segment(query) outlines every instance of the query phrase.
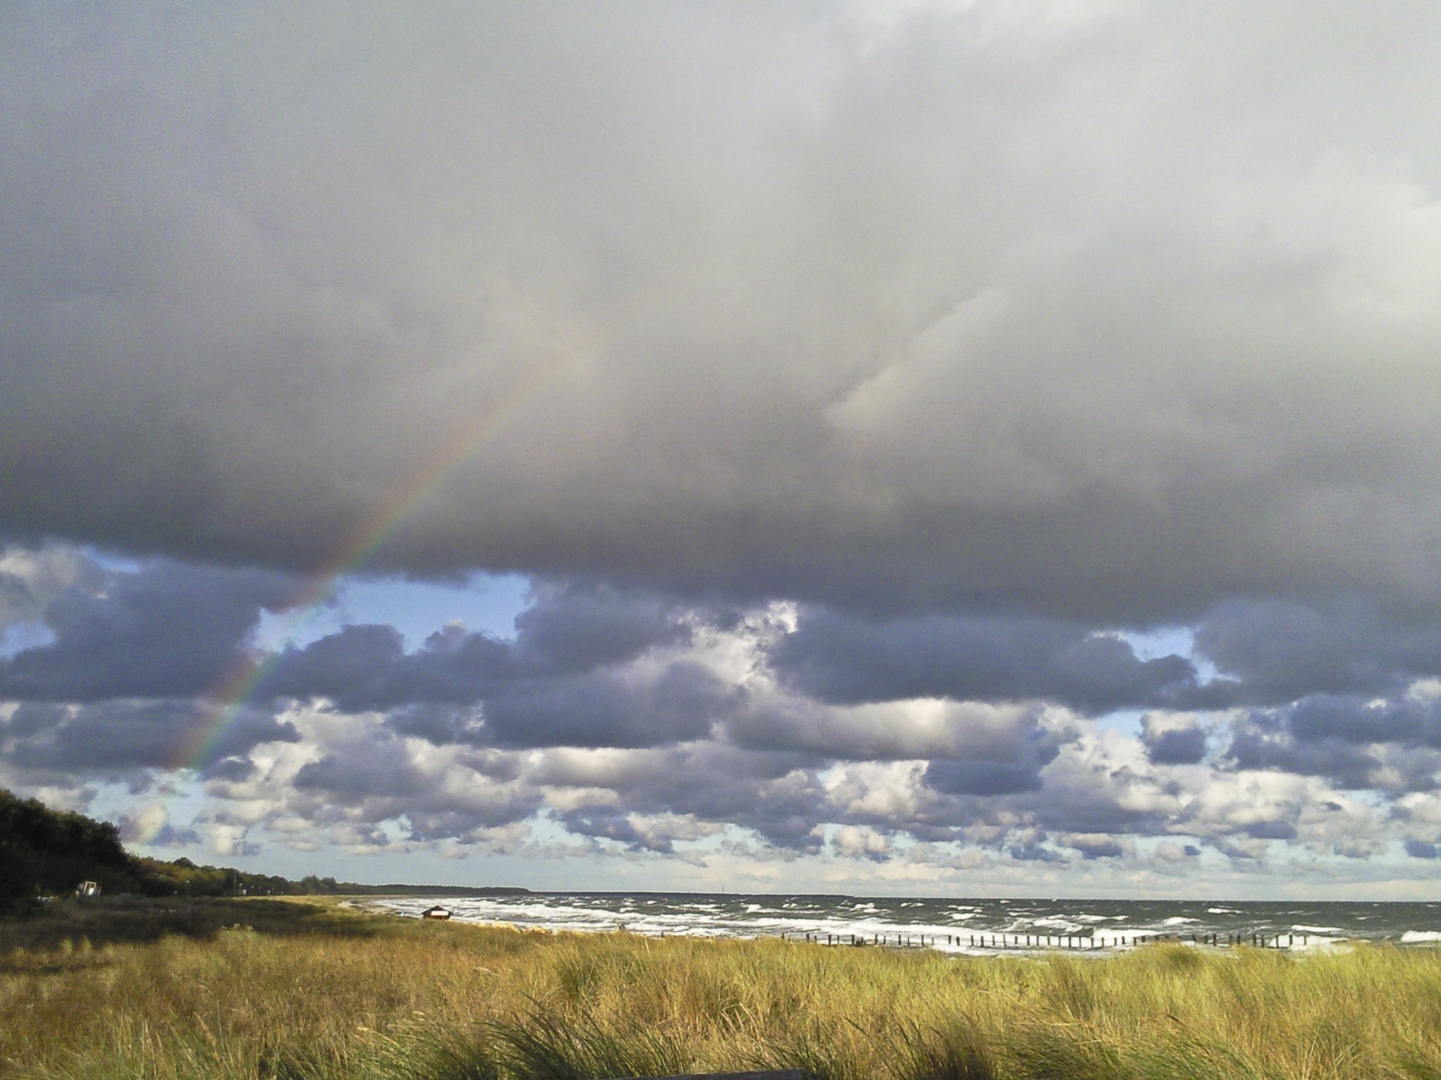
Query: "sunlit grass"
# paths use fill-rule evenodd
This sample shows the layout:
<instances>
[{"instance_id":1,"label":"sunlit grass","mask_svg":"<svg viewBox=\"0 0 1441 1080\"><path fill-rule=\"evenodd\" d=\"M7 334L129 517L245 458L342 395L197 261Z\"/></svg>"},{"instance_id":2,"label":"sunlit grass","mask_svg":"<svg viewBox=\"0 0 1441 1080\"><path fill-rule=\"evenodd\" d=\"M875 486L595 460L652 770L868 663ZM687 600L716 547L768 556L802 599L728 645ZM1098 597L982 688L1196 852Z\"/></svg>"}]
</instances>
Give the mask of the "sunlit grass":
<instances>
[{"instance_id":1,"label":"sunlit grass","mask_svg":"<svg viewBox=\"0 0 1441 1080\"><path fill-rule=\"evenodd\" d=\"M146 940L125 923L143 915L111 910L112 941L94 907L83 924L52 915L48 938L33 925L0 927L0 1076L109 1078L369 1078L523 1080L797 1067L833 1080L986 1078L1441 1077L1441 954L1373 946L1302 960L1263 950L1214 951L1156 946L1108 959L1070 957L954 959L934 954L762 941L651 940L623 934L572 936L365 916L303 902L267 907L258 902L192 907L174 933Z\"/></svg>"}]
</instances>

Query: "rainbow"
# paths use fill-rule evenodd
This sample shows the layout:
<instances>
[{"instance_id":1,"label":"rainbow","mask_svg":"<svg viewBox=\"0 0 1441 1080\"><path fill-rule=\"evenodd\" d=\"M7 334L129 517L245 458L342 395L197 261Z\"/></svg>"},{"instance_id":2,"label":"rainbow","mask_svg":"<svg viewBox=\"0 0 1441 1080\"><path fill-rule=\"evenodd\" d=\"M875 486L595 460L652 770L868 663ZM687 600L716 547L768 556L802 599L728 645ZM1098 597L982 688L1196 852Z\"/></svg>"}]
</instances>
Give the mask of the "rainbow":
<instances>
[{"instance_id":1,"label":"rainbow","mask_svg":"<svg viewBox=\"0 0 1441 1080\"><path fill-rule=\"evenodd\" d=\"M413 513L439 491L465 463L512 423L524 407L541 395L576 361L576 352L569 357L547 366L506 395L474 426L468 425L443 444L441 450L392 491L382 504L357 525L329 559L309 575L286 610L292 612L291 633L306 623L333 594L339 578L365 564ZM215 759L219 746L247 703L284 655L279 650L268 654L253 649L240 658L200 700L200 715L167 763L171 769L197 770Z\"/></svg>"}]
</instances>

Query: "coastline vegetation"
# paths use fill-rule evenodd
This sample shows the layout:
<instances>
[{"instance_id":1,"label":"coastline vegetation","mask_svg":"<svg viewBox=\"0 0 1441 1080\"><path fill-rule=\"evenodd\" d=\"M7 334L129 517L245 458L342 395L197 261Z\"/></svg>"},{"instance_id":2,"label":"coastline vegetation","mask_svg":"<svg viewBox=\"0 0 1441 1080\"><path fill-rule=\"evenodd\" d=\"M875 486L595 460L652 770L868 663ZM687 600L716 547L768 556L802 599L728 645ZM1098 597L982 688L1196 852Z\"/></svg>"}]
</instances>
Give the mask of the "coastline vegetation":
<instances>
[{"instance_id":1,"label":"coastline vegetation","mask_svg":"<svg viewBox=\"0 0 1441 1080\"><path fill-rule=\"evenodd\" d=\"M1441 1077L1441 951L1371 946L1299 958L1271 950L1148 946L1114 957L949 958L934 952L808 945L770 940L648 939L627 934L569 935L364 914L331 899L103 899L52 903L36 916L0 921L0 1077L282 1080L345 1078L415 1080L559 1080L771 1068L801 1068L825 1080L1007 1080L1240 1077L1261 1078Z\"/></svg>"},{"instance_id":2,"label":"coastline vegetation","mask_svg":"<svg viewBox=\"0 0 1441 1080\"><path fill-rule=\"evenodd\" d=\"M366 885L311 875L298 881L226 867L198 865L185 857L170 861L135 856L124 849L117 824L50 807L37 799L23 799L0 787L0 914L22 914L55 895L69 895L84 880L99 884L102 894L137 893L148 896L220 897L238 895L400 894L432 896L527 892L519 888L472 888L448 886Z\"/></svg>"}]
</instances>

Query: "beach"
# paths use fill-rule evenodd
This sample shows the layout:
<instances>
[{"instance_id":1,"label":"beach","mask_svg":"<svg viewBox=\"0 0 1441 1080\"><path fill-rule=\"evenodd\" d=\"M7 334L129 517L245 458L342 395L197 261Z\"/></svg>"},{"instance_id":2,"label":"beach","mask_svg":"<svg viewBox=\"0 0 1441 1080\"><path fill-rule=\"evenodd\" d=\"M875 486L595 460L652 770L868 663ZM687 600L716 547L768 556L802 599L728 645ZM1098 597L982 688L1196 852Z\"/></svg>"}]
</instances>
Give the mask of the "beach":
<instances>
[{"instance_id":1,"label":"beach","mask_svg":"<svg viewBox=\"0 0 1441 1080\"><path fill-rule=\"evenodd\" d=\"M0 1077L372 1078L530 1080L793 1068L836 1080L928 1080L941 1077L1344 1077L1431 1076L1441 1067L1441 954L1433 948L1364 943L1302 954L1245 946L1228 950L1159 943L1097 958L1058 950L995 956L952 955L928 949L826 947L774 937L647 936L627 931L581 933L405 918L357 910L335 900L251 899L78 905L0 928Z\"/></svg>"}]
</instances>

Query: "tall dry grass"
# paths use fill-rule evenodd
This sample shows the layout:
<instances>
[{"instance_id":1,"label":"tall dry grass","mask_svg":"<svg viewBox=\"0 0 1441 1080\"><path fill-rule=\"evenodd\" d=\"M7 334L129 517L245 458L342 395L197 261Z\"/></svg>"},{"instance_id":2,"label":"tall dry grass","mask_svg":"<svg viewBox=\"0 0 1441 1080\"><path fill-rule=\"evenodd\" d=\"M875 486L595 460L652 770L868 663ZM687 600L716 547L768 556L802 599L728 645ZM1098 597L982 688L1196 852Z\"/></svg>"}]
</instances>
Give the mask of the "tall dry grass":
<instances>
[{"instance_id":1,"label":"tall dry grass","mask_svg":"<svg viewBox=\"0 0 1441 1080\"><path fill-rule=\"evenodd\" d=\"M148 942L19 950L0 965L0 1074L7 1077L144 1078L360 1078L536 1080L795 1066L832 1080L958 1080L962 1078L1300 1078L1401 1077L1441 1080L1441 955L1433 951L1369 948L1299 960L1252 948L1216 953L1178 947L1151 947L1115 958L972 959L765 941L650 940L624 935L570 936L331 914L317 921L312 910L304 932L234 930Z\"/></svg>"}]
</instances>

